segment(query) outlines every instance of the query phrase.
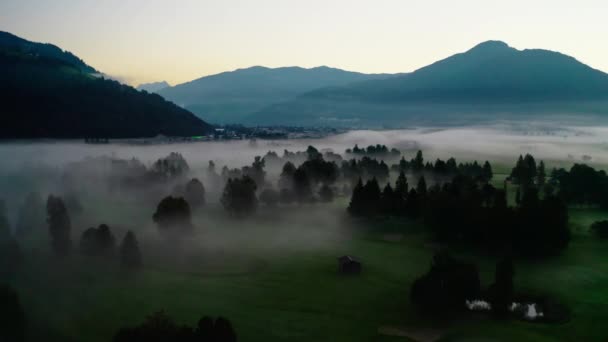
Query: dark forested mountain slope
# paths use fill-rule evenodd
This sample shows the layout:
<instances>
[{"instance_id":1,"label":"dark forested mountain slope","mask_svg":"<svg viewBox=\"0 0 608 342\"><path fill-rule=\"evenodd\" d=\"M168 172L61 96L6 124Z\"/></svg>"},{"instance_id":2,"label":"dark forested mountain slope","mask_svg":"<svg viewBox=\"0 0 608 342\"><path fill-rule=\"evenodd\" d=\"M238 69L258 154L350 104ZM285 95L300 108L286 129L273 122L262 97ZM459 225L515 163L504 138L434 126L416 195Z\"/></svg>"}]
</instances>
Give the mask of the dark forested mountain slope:
<instances>
[{"instance_id":1,"label":"dark forested mountain slope","mask_svg":"<svg viewBox=\"0 0 608 342\"><path fill-rule=\"evenodd\" d=\"M94 69L75 56L51 45L28 42L12 35L4 33L0 37L0 105L2 109L2 125L0 125L0 138L7 139L43 138L124 137L144 137L162 134L173 136L201 135L213 128L192 114L157 95L138 91L131 87L98 76Z\"/></svg>"}]
</instances>

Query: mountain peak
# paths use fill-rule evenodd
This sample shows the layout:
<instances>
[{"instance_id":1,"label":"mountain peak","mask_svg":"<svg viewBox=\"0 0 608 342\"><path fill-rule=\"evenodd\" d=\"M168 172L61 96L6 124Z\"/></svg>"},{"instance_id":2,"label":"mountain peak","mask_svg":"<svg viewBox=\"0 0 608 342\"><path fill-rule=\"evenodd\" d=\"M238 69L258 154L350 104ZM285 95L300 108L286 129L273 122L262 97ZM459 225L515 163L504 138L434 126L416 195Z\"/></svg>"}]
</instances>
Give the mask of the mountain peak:
<instances>
[{"instance_id":1,"label":"mountain peak","mask_svg":"<svg viewBox=\"0 0 608 342\"><path fill-rule=\"evenodd\" d=\"M494 40L491 40L480 43L469 50L469 52L474 51L503 51L512 50L513 48L508 45L508 44L502 41Z\"/></svg>"}]
</instances>

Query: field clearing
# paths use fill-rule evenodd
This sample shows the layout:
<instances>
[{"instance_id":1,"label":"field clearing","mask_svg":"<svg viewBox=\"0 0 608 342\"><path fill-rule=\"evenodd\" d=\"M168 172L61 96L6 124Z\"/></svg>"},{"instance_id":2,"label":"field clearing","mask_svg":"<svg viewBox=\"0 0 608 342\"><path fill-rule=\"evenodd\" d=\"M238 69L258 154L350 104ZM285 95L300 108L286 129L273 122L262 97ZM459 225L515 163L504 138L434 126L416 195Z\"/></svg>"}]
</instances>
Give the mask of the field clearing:
<instances>
[{"instance_id":1,"label":"field clearing","mask_svg":"<svg viewBox=\"0 0 608 342\"><path fill-rule=\"evenodd\" d=\"M147 314L163 309L180 322L194 324L202 314L227 316L232 320L241 341L407 341L405 337L379 335L379 328L383 326L415 327L426 331L437 329L445 333L440 341L599 341L608 337L608 329L601 325L608 317L608 249L606 243L595 240L584 228L597 219L608 218L608 213L586 209L571 209L571 222L575 235L568 250L557 258L536 262L516 261L516 289L549 295L569 306L572 311L572 321L562 325L550 325L512 321L497 321L473 315L451 322L433 321L414 312L409 301L409 288L414 279L427 270L434 249L419 223L390 220L374 224L352 221L340 213L344 200L334 203L336 224L315 228L315 218L298 222L269 219L227 227L207 225L207 236L230 229L226 244L242 231L257 232L252 235L248 233L234 245L209 246L204 243L181 258L167 260L166 255L146 253L146 243L141 243L146 265L143 272L134 277L127 277L117 272L116 265L88 260L78 255L64 261L52 259L42 239L34 243L23 269L13 283L19 292L30 319L34 341L46 335L46 341L108 341L120 326L139 323ZM263 245L261 236L302 229L335 229L330 235L318 233L328 243L320 243L313 248L296 248L280 239L269 245ZM466 248L454 248L454 253L479 264L484 286L492 281L495 259L469 252ZM360 276L346 277L337 274L336 257L350 253L363 261L363 272ZM385 235L401 233L399 240L387 241ZM315 213L316 208L291 209ZM253 239L259 234L261 241Z\"/></svg>"}]
</instances>

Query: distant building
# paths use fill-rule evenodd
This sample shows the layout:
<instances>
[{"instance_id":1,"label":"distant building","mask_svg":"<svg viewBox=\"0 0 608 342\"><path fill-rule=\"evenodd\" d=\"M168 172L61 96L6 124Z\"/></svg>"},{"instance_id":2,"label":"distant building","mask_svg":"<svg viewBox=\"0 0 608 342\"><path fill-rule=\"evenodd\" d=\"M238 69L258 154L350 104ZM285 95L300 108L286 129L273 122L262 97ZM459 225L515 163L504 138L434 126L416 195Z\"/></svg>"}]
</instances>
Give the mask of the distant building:
<instances>
[{"instance_id":1,"label":"distant building","mask_svg":"<svg viewBox=\"0 0 608 342\"><path fill-rule=\"evenodd\" d=\"M338 269L339 273L344 274L357 274L361 273L362 266L360 262L352 257L350 256L342 256L338 258Z\"/></svg>"}]
</instances>

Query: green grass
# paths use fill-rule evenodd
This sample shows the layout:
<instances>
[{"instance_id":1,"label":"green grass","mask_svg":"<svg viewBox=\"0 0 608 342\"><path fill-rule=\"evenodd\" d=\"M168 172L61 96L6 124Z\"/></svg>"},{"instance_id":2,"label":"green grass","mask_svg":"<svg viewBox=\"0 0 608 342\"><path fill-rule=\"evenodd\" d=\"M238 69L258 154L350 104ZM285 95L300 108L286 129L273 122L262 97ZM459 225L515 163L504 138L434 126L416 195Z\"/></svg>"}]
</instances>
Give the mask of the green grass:
<instances>
[{"instance_id":1,"label":"green grass","mask_svg":"<svg viewBox=\"0 0 608 342\"><path fill-rule=\"evenodd\" d=\"M230 227L223 226L212 218L199 217L198 221L206 233L201 233L201 243L180 262L149 252L151 242L142 241L146 267L139 275L126 277L118 272L115 264L92 261L76 255L66 260L52 258L44 239L36 240L26 247L27 257L23 268L12 282L19 292L30 321L31 341L108 341L119 327L140 322L148 314L163 309L180 322L193 325L202 314L227 316L234 323L240 341L409 341L405 338L380 336L377 329L383 325L440 330L443 334L442 341L600 341L608 338L608 328L602 324L608 320L608 243L598 241L585 230L592 221L608 218L608 213L585 209L571 209L571 220L575 234L570 247L559 257L537 262L516 261L516 286L519 290L550 295L572 309L572 320L562 326L514 321L497 321L481 316L464 317L452 322L439 321L418 315L409 303L409 289L414 279L427 270L433 249L419 223L389 220L374 224L339 219L322 227L315 227L317 211L312 207L300 209L302 215L298 221L275 220L267 213L262 213L258 223L239 222ZM264 238L288 229L299 230L308 229L329 241L308 249L303 243L295 248L279 239L267 245L263 245ZM336 256L353 254L363 261L363 273L356 277L339 276L336 271ZM495 259L460 250L460 256L479 262L484 286L492 280ZM225 231L231 240L249 231L238 243L214 246L210 238ZM401 232L405 235L401 241L391 242L383 240L383 234ZM338 202L332 216L343 212L344 203ZM321 229L334 229L336 233L323 235ZM296 240L305 235L294 235Z\"/></svg>"}]
</instances>

